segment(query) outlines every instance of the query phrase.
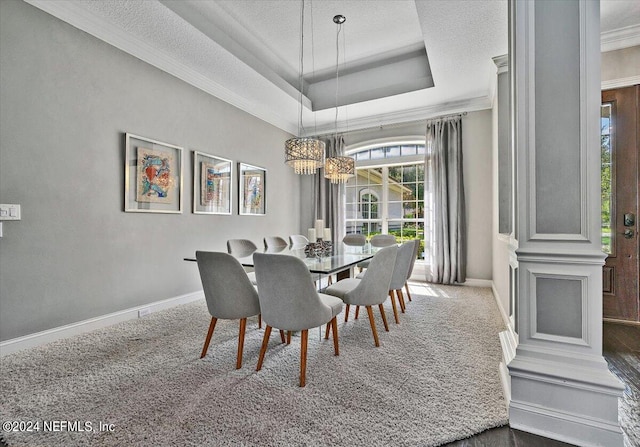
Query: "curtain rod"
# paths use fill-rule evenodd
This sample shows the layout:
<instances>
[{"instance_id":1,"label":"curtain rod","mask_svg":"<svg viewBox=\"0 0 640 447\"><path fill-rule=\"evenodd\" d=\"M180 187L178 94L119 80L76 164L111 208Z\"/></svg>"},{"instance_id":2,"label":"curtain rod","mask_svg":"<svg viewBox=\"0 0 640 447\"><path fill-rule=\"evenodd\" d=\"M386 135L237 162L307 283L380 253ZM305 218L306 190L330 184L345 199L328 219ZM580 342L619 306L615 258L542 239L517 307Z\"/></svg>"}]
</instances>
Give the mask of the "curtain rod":
<instances>
[{"instance_id":1,"label":"curtain rod","mask_svg":"<svg viewBox=\"0 0 640 447\"><path fill-rule=\"evenodd\" d=\"M408 121L400 123L383 124L376 126L372 126L364 128L357 129L349 131L338 132L338 134L342 136L360 133L378 129L380 130L385 129L389 129L407 126L422 123L427 126L431 122L440 119L445 119L454 117L459 116L467 116L467 111L458 113L445 115L429 118L417 120ZM316 134L315 137L320 138L334 135L336 131L326 132L327 133Z\"/></svg>"}]
</instances>

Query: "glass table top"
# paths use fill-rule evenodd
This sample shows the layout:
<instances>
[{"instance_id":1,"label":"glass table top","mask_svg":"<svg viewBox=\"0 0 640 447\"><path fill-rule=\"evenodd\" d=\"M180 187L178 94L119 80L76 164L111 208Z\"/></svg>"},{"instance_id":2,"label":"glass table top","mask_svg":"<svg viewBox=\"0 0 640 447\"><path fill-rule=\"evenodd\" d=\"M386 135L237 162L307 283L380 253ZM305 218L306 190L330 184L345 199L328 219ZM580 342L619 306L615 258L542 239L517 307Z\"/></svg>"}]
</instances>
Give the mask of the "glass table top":
<instances>
[{"instance_id":1,"label":"glass table top","mask_svg":"<svg viewBox=\"0 0 640 447\"><path fill-rule=\"evenodd\" d=\"M330 274L338 272L357 264L362 261L370 259L373 257L378 248L367 245L361 247L347 246L341 243L329 252L316 256L308 256L305 252L305 245L293 246L286 246L261 250L262 253L266 253L284 255L295 256L304 261L311 273L326 274ZM253 252L245 256L237 258L241 265L248 267L253 267ZM196 261L195 257L183 259L189 261Z\"/></svg>"}]
</instances>

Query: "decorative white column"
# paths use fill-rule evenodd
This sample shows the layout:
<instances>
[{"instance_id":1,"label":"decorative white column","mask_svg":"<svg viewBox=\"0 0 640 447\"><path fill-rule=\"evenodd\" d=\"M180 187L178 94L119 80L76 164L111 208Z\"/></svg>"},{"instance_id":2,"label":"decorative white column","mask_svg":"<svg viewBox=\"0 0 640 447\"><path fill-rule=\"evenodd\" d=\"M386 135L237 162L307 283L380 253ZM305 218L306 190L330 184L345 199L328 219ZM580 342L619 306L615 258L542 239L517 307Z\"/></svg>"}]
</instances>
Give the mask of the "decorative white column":
<instances>
[{"instance_id":1,"label":"decorative white column","mask_svg":"<svg viewBox=\"0 0 640 447\"><path fill-rule=\"evenodd\" d=\"M623 440L616 408L624 386L609 371L602 354L602 267L605 257L601 250L600 231L600 144L599 130L600 92L600 47L599 2L587 0L555 1L510 1L511 61L513 108L511 112L515 165L515 206L514 227L517 243L513 284L516 296L516 328L518 340L515 356L508 364L511 386L509 409L510 425L515 428L580 445L622 446Z\"/></svg>"}]
</instances>

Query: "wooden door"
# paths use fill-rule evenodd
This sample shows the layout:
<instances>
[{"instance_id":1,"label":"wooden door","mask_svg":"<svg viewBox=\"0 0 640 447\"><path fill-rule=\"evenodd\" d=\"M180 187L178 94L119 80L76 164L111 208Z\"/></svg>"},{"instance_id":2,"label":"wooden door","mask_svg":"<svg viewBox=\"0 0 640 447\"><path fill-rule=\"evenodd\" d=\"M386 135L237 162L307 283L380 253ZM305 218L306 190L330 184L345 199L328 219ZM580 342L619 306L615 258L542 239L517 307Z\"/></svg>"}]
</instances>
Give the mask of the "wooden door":
<instances>
[{"instance_id":1,"label":"wooden door","mask_svg":"<svg viewBox=\"0 0 640 447\"><path fill-rule=\"evenodd\" d=\"M608 254L603 271L603 316L608 319L640 321L639 285L639 274L638 200L639 182L638 171L640 159L638 146L640 127L639 119L640 95L640 85L602 92L602 151L602 239L603 251Z\"/></svg>"}]
</instances>

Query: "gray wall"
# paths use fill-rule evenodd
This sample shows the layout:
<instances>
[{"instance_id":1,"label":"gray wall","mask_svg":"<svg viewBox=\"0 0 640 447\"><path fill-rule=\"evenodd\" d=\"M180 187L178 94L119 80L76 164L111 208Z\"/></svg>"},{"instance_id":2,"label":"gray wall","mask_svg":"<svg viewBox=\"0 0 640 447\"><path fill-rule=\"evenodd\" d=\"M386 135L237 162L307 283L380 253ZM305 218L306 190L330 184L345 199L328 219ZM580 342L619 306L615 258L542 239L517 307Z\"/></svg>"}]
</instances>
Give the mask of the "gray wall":
<instances>
[{"instance_id":1,"label":"gray wall","mask_svg":"<svg viewBox=\"0 0 640 447\"><path fill-rule=\"evenodd\" d=\"M492 162L492 114L490 110L469 113L463 120L463 169L466 199L468 251L467 278L491 280L493 275L492 262L492 229L493 223L492 206L492 187L493 183Z\"/></svg>"},{"instance_id":2,"label":"gray wall","mask_svg":"<svg viewBox=\"0 0 640 447\"><path fill-rule=\"evenodd\" d=\"M22 221L4 223L4 237L0 239L0 337L2 341L108 313L201 290L196 264L181 260L198 249L225 250L225 239L247 237L259 243L264 235L287 236L300 228L299 177L283 164L282 149L288 134L76 29L23 2L1 0L0 13L0 203L22 204ZM184 147L184 202L183 215L123 213L124 131ZM267 215L263 217L192 215L192 149L267 168ZM234 186L234 213L237 213L237 192Z\"/></svg>"}]
</instances>

